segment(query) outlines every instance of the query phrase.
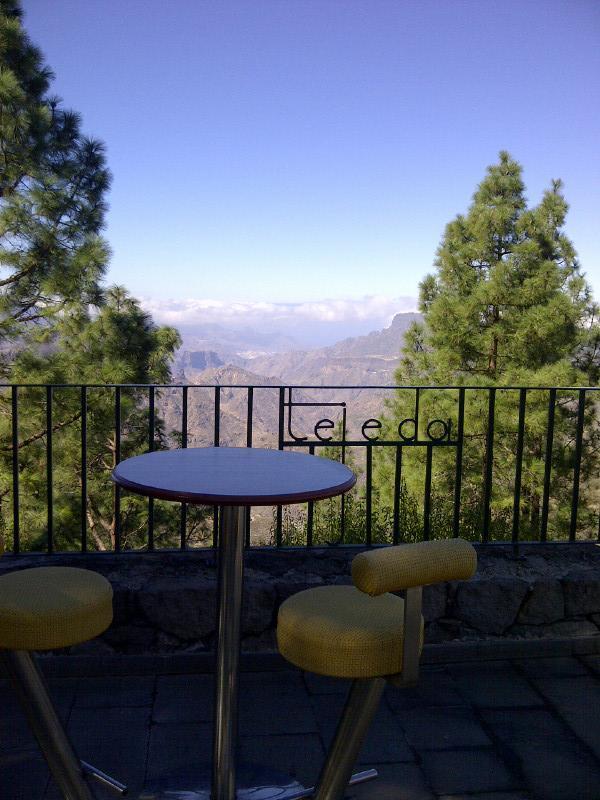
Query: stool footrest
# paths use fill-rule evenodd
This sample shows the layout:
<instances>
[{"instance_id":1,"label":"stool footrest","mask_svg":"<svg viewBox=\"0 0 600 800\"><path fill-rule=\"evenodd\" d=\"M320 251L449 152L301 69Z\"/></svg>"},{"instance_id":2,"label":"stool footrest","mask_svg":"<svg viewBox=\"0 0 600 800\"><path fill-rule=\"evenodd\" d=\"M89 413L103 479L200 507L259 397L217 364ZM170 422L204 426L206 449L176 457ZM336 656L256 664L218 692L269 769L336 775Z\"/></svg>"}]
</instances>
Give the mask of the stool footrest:
<instances>
[{"instance_id":1,"label":"stool footrest","mask_svg":"<svg viewBox=\"0 0 600 800\"><path fill-rule=\"evenodd\" d=\"M80 762L83 773L88 775L118 794L124 797L128 792L128 787L106 773L85 761L81 760Z\"/></svg>"},{"instance_id":2,"label":"stool footrest","mask_svg":"<svg viewBox=\"0 0 600 800\"><path fill-rule=\"evenodd\" d=\"M295 790L291 793L286 793L281 796L283 800L303 800L308 798L312 798L315 794L317 787L313 785L313 787ZM348 786L356 785L378 777L378 771L375 769L369 769L353 774L348 782Z\"/></svg>"}]
</instances>

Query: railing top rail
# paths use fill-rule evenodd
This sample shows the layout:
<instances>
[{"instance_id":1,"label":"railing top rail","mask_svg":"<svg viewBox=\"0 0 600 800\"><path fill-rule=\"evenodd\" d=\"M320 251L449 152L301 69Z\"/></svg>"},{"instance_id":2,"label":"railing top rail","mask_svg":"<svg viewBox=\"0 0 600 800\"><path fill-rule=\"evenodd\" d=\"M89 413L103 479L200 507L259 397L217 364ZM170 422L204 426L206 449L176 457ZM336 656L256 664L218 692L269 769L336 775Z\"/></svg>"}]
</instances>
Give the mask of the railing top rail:
<instances>
[{"instance_id":1,"label":"railing top rail","mask_svg":"<svg viewBox=\"0 0 600 800\"><path fill-rule=\"evenodd\" d=\"M164 384L108 383L93 384L77 383L62 383L58 384L36 383L0 383L0 389L17 388L99 388L147 388L198 388L213 389L217 388L230 389L306 389L339 390L377 389L396 390L400 389L415 390L461 390L488 390L493 389L500 391L538 390L543 391L557 390L562 391L600 391L600 386L555 386L505 385L414 385L395 384L391 385L351 384L328 384L324 385L306 384L193 384L171 383Z\"/></svg>"}]
</instances>

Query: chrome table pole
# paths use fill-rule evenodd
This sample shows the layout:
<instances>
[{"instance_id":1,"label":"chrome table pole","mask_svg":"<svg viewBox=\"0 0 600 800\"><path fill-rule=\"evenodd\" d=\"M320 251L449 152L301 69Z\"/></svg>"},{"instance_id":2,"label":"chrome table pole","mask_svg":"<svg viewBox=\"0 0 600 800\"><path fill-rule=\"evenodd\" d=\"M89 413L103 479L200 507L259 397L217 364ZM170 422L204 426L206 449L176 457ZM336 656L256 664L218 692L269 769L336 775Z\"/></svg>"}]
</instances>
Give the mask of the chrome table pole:
<instances>
[{"instance_id":1,"label":"chrome table pole","mask_svg":"<svg viewBox=\"0 0 600 800\"><path fill-rule=\"evenodd\" d=\"M238 714L238 693L241 627L243 572L246 508L242 506L225 506L220 509L218 584L218 606L215 693L215 719L213 753L213 770L211 800L236 800L236 753Z\"/></svg>"}]
</instances>

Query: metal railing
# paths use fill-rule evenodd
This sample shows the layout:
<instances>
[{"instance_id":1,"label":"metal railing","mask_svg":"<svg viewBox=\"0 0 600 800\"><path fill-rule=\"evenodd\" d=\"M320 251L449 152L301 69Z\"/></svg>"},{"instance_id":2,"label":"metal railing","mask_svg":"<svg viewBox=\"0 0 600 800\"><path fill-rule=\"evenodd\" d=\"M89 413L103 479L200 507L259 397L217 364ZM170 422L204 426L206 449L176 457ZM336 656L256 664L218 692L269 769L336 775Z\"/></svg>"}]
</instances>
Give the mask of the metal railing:
<instances>
[{"instance_id":1,"label":"metal railing","mask_svg":"<svg viewBox=\"0 0 600 800\"><path fill-rule=\"evenodd\" d=\"M144 500L145 532L140 532L140 506L123 509L122 491L109 481L110 469L124 457L161 447L216 446L228 445L304 449L349 461L361 476L353 497L339 499L339 506L329 506L327 526L337 525L337 535L326 539L316 503L308 503L300 515L290 521L281 507L274 509L268 543L280 548L289 544L396 543L409 539L465 535L480 542L565 541L600 539L600 492L597 464L599 438L598 387L371 386L105 385L27 385L0 385L0 470L0 523L9 552L100 549L101 533L108 538L102 549L113 551L215 545L218 529L218 508L195 518L196 540L190 539L190 507L180 504L175 538L173 512L157 511L158 501ZM123 534L124 518L137 524L135 540ZM246 545L257 543L248 518Z\"/></svg>"}]
</instances>

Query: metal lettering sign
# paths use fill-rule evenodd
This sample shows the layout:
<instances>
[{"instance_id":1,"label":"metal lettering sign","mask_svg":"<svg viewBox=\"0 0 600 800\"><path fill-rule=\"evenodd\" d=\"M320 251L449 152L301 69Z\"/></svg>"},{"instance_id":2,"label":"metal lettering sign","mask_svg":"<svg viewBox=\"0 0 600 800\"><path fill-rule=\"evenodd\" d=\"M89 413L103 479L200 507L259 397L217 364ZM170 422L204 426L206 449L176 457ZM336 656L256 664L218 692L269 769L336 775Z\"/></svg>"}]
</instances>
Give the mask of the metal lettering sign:
<instances>
[{"instance_id":1,"label":"metal lettering sign","mask_svg":"<svg viewBox=\"0 0 600 800\"><path fill-rule=\"evenodd\" d=\"M310 402L292 401L289 389L289 400L282 395L280 413L280 443L282 447L297 446L318 446L326 444L330 446L367 446L371 445L386 446L456 446L458 441L452 439L452 420L433 419L426 425L424 438L419 439L419 421L417 417L408 417L393 424L397 438L389 439L382 439L383 422L376 418L369 418L360 423L360 439L346 439L347 423L347 404L343 402ZM294 434L292 417L293 409L299 407L310 407L315 408L334 407L342 410L341 425L342 439L334 439L335 423L330 417L323 417L314 424L311 436ZM287 416L286 432L289 438L284 438L283 423Z\"/></svg>"}]
</instances>

